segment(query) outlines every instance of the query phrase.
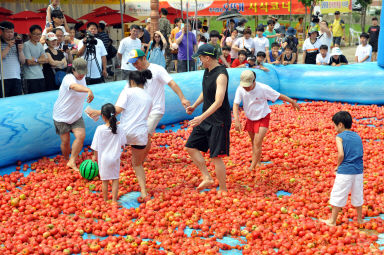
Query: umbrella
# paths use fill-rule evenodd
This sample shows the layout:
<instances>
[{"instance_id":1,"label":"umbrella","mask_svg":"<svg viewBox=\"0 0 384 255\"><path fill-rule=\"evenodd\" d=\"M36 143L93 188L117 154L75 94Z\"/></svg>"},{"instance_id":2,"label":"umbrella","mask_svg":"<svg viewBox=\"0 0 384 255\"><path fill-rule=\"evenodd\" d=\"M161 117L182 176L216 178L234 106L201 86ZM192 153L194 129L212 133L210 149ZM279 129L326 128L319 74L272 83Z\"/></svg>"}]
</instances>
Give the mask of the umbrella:
<instances>
[{"instance_id":1,"label":"umbrella","mask_svg":"<svg viewBox=\"0 0 384 255\"><path fill-rule=\"evenodd\" d=\"M15 27L14 31L21 34L25 34L29 33L29 30L30 26L34 25L38 25L42 27L42 28L45 27L45 19L41 19L41 14L30 11L23 11L18 13L17 13L8 17L7 19L13 23Z\"/></svg>"},{"instance_id":2,"label":"umbrella","mask_svg":"<svg viewBox=\"0 0 384 255\"><path fill-rule=\"evenodd\" d=\"M12 11L7 9L3 7L0 7L0 14L3 14L8 15L6 14L11 15L12 13Z\"/></svg>"},{"instance_id":3,"label":"umbrella","mask_svg":"<svg viewBox=\"0 0 384 255\"><path fill-rule=\"evenodd\" d=\"M67 23L78 23L78 21L77 21L71 17L67 15L64 14L64 16L66 19ZM40 17L45 19L46 15L46 14L45 12L44 12L37 13L40 15ZM38 10L39 11L42 9Z\"/></svg>"},{"instance_id":4,"label":"umbrella","mask_svg":"<svg viewBox=\"0 0 384 255\"><path fill-rule=\"evenodd\" d=\"M242 14L237 11L239 10L235 9L231 9L230 11L226 11L219 15L219 17L215 20L222 21L220 20L225 20L235 18L241 18L242 16Z\"/></svg>"},{"instance_id":5,"label":"umbrella","mask_svg":"<svg viewBox=\"0 0 384 255\"><path fill-rule=\"evenodd\" d=\"M25 20L37 18L35 19L41 19L41 18L40 14L35 12L29 11L23 11L12 15L7 18L12 19L21 19Z\"/></svg>"},{"instance_id":6,"label":"umbrella","mask_svg":"<svg viewBox=\"0 0 384 255\"><path fill-rule=\"evenodd\" d=\"M102 7L97 8L93 10L92 11L92 12L99 13L107 12L111 11L115 11L115 10L110 8L106 6L102 6Z\"/></svg>"},{"instance_id":7,"label":"umbrella","mask_svg":"<svg viewBox=\"0 0 384 255\"><path fill-rule=\"evenodd\" d=\"M103 21L106 23L106 26L112 26L121 24L121 14L119 13L114 13L113 14L103 15L101 16L97 16L91 19L89 19L87 23L83 25L80 29L85 29L87 24L90 22L100 23L98 22ZM125 14L123 14L123 22L125 23L129 23L137 20L137 19Z\"/></svg>"},{"instance_id":8,"label":"umbrella","mask_svg":"<svg viewBox=\"0 0 384 255\"><path fill-rule=\"evenodd\" d=\"M29 28L33 25L38 25L43 28L45 27L45 19L37 18L31 18L29 19L18 19L10 20L14 25L15 28L14 29L15 32L21 34L28 34L29 32Z\"/></svg>"},{"instance_id":9,"label":"umbrella","mask_svg":"<svg viewBox=\"0 0 384 255\"><path fill-rule=\"evenodd\" d=\"M99 8L98 8L92 11L92 12L82 16L77 19L79 20L83 19L88 20L96 16L111 14L120 12L118 10L114 10L108 7L104 6Z\"/></svg>"}]
</instances>

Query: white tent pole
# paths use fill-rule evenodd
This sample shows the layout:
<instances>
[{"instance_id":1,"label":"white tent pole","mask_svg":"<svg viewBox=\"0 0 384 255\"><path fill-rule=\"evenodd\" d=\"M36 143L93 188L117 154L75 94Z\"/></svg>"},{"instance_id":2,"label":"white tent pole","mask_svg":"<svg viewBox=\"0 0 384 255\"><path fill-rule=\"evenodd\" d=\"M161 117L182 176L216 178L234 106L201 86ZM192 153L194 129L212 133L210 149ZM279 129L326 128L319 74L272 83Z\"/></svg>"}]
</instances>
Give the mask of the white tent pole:
<instances>
[{"instance_id":1,"label":"white tent pole","mask_svg":"<svg viewBox=\"0 0 384 255\"><path fill-rule=\"evenodd\" d=\"M120 5L121 21L121 37L122 35L121 39L125 38L124 37L124 26L123 13L123 9L122 0L120 0ZM125 0L124 1L124 7L125 5Z\"/></svg>"},{"instance_id":2,"label":"white tent pole","mask_svg":"<svg viewBox=\"0 0 384 255\"><path fill-rule=\"evenodd\" d=\"M1 87L2 91L2 97L5 98L5 91L4 84L4 80L3 65L2 58L1 39L0 42L0 58L1 74L1 83L2 89Z\"/></svg>"},{"instance_id":3,"label":"white tent pole","mask_svg":"<svg viewBox=\"0 0 384 255\"><path fill-rule=\"evenodd\" d=\"M190 62L189 55L189 26L190 26L188 21L189 15L189 0L187 0L186 5L186 17L187 33L187 72L189 72L189 60Z\"/></svg>"}]
</instances>

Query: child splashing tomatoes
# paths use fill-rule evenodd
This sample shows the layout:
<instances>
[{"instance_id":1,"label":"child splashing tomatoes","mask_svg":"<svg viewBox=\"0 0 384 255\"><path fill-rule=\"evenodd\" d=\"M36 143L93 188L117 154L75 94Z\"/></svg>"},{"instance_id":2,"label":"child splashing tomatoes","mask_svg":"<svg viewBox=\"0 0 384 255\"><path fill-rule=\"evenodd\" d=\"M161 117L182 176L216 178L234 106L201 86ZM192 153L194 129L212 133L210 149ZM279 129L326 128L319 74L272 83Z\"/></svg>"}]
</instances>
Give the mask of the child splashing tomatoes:
<instances>
[{"instance_id":1,"label":"child splashing tomatoes","mask_svg":"<svg viewBox=\"0 0 384 255\"><path fill-rule=\"evenodd\" d=\"M112 180L112 201L117 202L119 182L120 165L121 147L125 145L126 141L126 137L123 129L117 126L116 112L115 107L109 103L102 106L101 113L102 118L105 123L106 124L98 126L95 132L91 147L94 151L94 154L92 158L93 161L97 160L99 164L100 174L100 178L102 181L102 190L104 201L108 201L108 185L110 180Z\"/></svg>"},{"instance_id":2,"label":"child splashing tomatoes","mask_svg":"<svg viewBox=\"0 0 384 255\"><path fill-rule=\"evenodd\" d=\"M268 130L271 110L268 106L268 100L273 102L279 99L291 103L296 110L299 110L299 105L294 100L289 97L279 93L263 83L256 82L256 73L250 70L246 70L242 72L240 79L240 85L237 89L235 96L233 107L233 111L235 123L235 128L237 131L241 131L241 124L239 118L239 106L242 101L247 121L244 130L248 132L252 145L252 163L248 170L252 170L257 166L261 166L261 153L263 140Z\"/></svg>"},{"instance_id":3,"label":"child splashing tomatoes","mask_svg":"<svg viewBox=\"0 0 384 255\"><path fill-rule=\"evenodd\" d=\"M332 116L332 120L334 123L337 134L336 139L336 143L338 154L338 159L335 171L337 171L335 180L330 197L330 203L332 206L332 214L329 220L320 220L330 226L335 226L338 214L347 202L349 193L351 192L351 203L356 208L358 225L363 224L362 216L363 194L363 146L362 141L359 135L351 130L352 122L352 118L349 112L341 111Z\"/></svg>"}]
</instances>

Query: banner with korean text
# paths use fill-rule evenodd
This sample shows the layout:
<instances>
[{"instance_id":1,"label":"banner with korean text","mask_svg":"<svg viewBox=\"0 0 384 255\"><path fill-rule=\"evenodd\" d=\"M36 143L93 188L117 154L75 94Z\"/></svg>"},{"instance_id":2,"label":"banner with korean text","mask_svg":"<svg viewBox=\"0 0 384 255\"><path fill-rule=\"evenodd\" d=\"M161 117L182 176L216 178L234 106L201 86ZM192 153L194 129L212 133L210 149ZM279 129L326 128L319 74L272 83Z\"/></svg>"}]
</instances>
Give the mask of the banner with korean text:
<instances>
[{"instance_id":1,"label":"banner with korean text","mask_svg":"<svg viewBox=\"0 0 384 255\"><path fill-rule=\"evenodd\" d=\"M348 13L352 11L351 5L351 1L349 0L324 0L319 3L319 4L321 11L322 14L326 14L333 13L336 11L340 11L342 13Z\"/></svg>"},{"instance_id":2,"label":"banner with korean text","mask_svg":"<svg viewBox=\"0 0 384 255\"><path fill-rule=\"evenodd\" d=\"M292 5L292 14L305 14L305 8L302 3L297 0L292 0L292 4L289 0L238 0L232 1L228 4L226 0L214 0L210 1L206 0L198 0L197 2L198 16L217 16L225 11L233 9L237 9L241 14L246 15L289 15L290 13L291 3ZM160 8L168 8L181 9L180 0L160 0ZM195 1L190 0L188 8L192 16L195 9ZM183 0L183 11L186 11L186 0Z\"/></svg>"}]
</instances>

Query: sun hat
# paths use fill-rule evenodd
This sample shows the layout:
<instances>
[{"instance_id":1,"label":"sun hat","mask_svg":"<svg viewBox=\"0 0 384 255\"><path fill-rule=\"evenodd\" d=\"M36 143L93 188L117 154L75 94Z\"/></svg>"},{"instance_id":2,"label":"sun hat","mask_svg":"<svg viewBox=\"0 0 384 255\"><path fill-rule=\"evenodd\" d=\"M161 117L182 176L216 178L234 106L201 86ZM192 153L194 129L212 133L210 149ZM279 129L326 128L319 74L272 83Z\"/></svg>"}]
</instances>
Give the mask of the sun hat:
<instances>
[{"instance_id":1,"label":"sun hat","mask_svg":"<svg viewBox=\"0 0 384 255\"><path fill-rule=\"evenodd\" d=\"M249 70L246 70L242 72L240 78L240 86L244 87L244 88L252 86L252 85L255 80L256 75L255 74L253 71Z\"/></svg>"},{"instance_id":2,"label":"sun hat","mask_svg":"<svg viewBox=\"0 0 384 255\"><path fill-rule=\"evenodd\" d=\"M133 49L135 50L131 50L128 55L129 59L128 62L130 63L134 63L136 62L138 58L145 56L145 53L140 49Z\"/></svg>"},{"instance_id":3,"label":"sun hat","mask_svg":"<svg viewBox=\"0 0 384 255\"><path fill-rule=\"evenodd\" d=\"M57 39L57 38L55 34L56 33L50 32L48 32L46 37L48 41L58 40Z\"/></svg>"},{"instance_id":4,"label":"sun hat","mask_svg":"<svg viewBox=\"0 0 384 255\"><path fill-rule=\"evenodd\" d=\"M72 63L72 67L78 74L82 75L86 75L87 73L87 61L82 58L76 58Z\"/></svg>"},{"instance_id":5,"label":"sun hat","mask_svg":"<svg viewBox=\"0 0 384 255\"><path fill-rule=\"evenodd\" d=\"M196 58L200 56L200 55L204 55L209 56L216 57L216 52L214 46L213 46L210 44L205 44L199 47L197 52L191 56L194 58Z\"/></svg>"},{"instance_id":6,"label":"sun hat","mask_svg":"<svg viewBox=\"0 0 384 255\"><path fill-rule=\"evenodd\" d=\"M287 32L286 30L286 35L289 36L294 36L296 33L296 29L295 29L292 27L288 27Z\"/></svg>"},{"instance_id":7,"label":"sun hat","mask_svg":"<svg viewBox=\"0 0 384 255\"><path fill-rule=\"evenodd\" d=\"M319 33L319 31L318 27L314 26L316 27L312 27L309 32L309 34L311 34L315 32Z\"/></svg>"},{"instance_id":8,"label":"sun hat","mask_svg":"<svg viewBox=\"0 0 384 255\"><path fill-rule=\"evenodd\" d=\"M338 56L342 55L342 52L340 48L339 47L335 47L332 49L331 56L338 55Z\"/></svg>"}]
</instances>

